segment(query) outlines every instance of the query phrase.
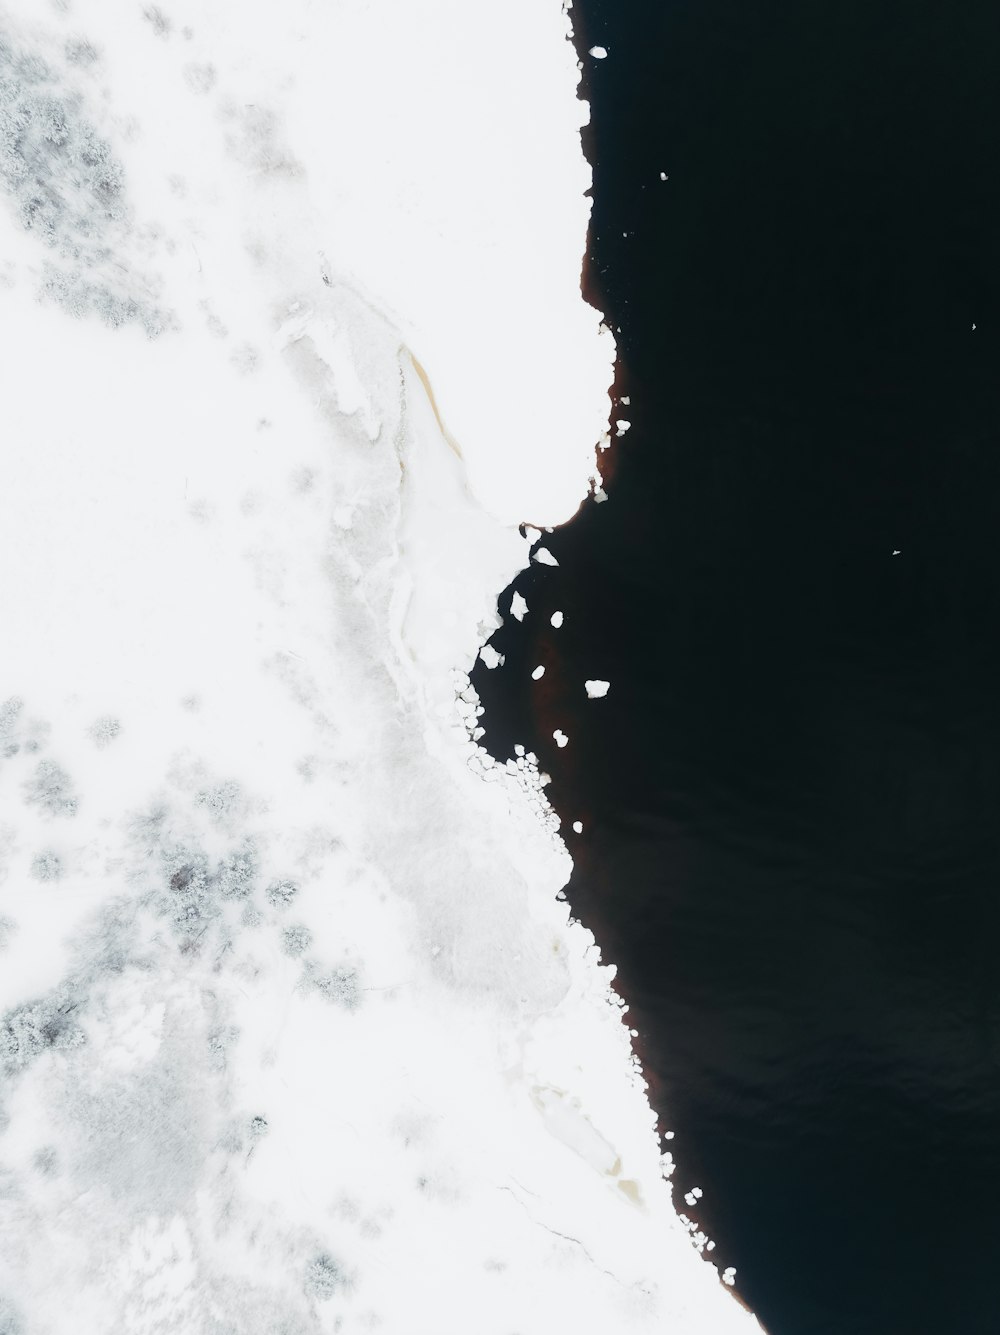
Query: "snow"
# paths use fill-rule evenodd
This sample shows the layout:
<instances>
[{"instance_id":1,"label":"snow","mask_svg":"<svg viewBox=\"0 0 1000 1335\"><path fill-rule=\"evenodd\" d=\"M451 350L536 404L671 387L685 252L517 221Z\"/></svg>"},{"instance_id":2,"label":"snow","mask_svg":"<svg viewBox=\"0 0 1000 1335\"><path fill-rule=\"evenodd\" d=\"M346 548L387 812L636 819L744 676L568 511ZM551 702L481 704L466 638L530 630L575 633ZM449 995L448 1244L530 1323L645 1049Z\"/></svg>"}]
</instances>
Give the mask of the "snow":
<instances>
[{"instance_id":1,"label":"snow","mask_svg":"<svg viewBox=\"0 0 1000 1335\"><path fill-rule=\"evenodd\" d=\"M84 0L49 8L14 0L0 57L32 133L5 137L0 214L6 474L0 518L4 652L0 675L0 1320L11 1331L301 1335L374 1329L404 1335L678 1330L693 1335L758 1330L696 1251L674 1208L611 969L560 895L572 869L533 754L497 765L475 744L482 709L467 676L498 620L497 595L530 560L524 520L546 528L569 518L587 493L607 412L613 343L578 293L587 216L575 58L561 4L516 0L499 27L481 0L248 3L244 0Z\"/></svg>"}]
</instances>

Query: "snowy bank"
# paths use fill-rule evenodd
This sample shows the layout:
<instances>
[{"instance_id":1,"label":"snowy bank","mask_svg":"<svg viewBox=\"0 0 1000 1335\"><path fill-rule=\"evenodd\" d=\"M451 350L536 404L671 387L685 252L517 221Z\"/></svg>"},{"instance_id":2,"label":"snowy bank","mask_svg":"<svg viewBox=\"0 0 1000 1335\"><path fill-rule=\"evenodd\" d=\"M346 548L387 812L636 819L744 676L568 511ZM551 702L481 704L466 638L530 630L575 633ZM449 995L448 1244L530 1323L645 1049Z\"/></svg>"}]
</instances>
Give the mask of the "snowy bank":
<instances>
[{"instance_id":1,"label":"snowy bank","mask_svg":"<svg viewBox=\"0 0 1000 1335\"><path fill-rule=\"evenodd\" d=\"M559 4L520 0L496 23L482 3L133 3L79 0L44 13L26 1L6 8L0 62L5 449L0 554L5 651L0 673L0 1322L10 1331L306 1333L380 1328L394 1335L757 1329L695 1252L673 1209L626 1027L593 943L557 897L570 868L529 762L513 773L483 764L466 674L496 620L496 596L529 558L517 521L564 521L589 489L614 352L577 288L586 221L575 59Z\"/></svg>"}]
</instances>

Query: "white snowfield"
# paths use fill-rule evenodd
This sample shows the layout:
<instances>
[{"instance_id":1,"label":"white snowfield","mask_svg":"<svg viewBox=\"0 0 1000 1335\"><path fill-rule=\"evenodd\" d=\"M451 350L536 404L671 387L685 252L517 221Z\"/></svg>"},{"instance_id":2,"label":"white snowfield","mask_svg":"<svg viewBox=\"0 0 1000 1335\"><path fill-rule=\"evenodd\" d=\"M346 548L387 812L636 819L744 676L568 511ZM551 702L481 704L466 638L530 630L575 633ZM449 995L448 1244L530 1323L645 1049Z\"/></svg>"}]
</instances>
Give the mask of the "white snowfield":
<instances>
[{"instance_id":1,"label":"white snowfield","mask_svg":"<svg viewBox=\"0 0 1000 1335\"><path fill-rule=\"evenodd\" d=\"M481 1L137 0L18 1L0 6L0 401L3 407L0 570L0 1330L6 1335L470 1335L757 1331L677 1220L610 969L558 896L571 870L533 760L493 767L472 740L478 708L465 676L496 622L496 596L530 557L516 523L557 524L570 516L597 477L594 446L606 425L612 349L577 287L587 219L576 62L558 0Z\"/></svg>"}]
</instances>

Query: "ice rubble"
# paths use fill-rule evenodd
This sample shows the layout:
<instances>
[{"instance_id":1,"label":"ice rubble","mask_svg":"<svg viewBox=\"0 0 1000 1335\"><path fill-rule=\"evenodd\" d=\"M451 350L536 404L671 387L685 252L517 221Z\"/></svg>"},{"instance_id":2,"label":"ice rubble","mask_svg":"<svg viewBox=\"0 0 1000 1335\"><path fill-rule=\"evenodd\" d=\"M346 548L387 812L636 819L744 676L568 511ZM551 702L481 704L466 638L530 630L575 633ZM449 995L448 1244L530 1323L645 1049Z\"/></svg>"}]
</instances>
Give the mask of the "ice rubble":
<instances>
[{"instance_id":1,"label":"ice rubble","mask_svg":"<svg viewBox=\"0 0 1000 1335\"><path fill-rule=\"evenodd\" d=\"M570 866L545 810L535 757L492 767L469 739L477 707L462 683L496 617L496 595L529 560L516 520L565 520L587 489L606 410L609 346L577 292L586 213L574 58L558 4L516 0L498 25L481 2L277 4L81 0L41 13L26 0L5 9L3 100L16 174L40 200L48 231L26 225L21 194L1 201L6 461L0 543L4 647L0 717L0 1320L9 1331L248 1335L380 1328L395 1335L627 1330L713 1332L756 1328L695 1254L672 1208L627 1032L593 943L557 897ZM110 209L81 172L97 162L122 184Z\"/></svg>"}]
</instances>

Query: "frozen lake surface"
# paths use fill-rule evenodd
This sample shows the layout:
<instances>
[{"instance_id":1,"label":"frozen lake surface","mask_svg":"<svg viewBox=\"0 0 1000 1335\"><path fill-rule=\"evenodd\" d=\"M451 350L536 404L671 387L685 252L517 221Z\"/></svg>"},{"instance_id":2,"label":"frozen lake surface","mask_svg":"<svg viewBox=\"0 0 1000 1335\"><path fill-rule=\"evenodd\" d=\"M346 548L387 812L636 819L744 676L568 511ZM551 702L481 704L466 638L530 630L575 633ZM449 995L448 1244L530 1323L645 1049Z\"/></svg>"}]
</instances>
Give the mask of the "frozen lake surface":
<instances>
[{"instance_id":1,"label":"frozen lake surface","mask_svg":"<svg viewBox=\"0 0 1000 1335\"><path fill-rule=\"evenodd\" d=\"M0 522L0 729L0 1329L12 1332L242 1335L383 1329L389 1335L532 1335L624 1331L714 1335L756 1329L678 1221L611 968L559 896L571 869L535 763L497 767L476 744L477 705L466 675L497 621L497 595L530 558L519 523L562 523L598 481L595 447L606 429L613 344L578 291L588 212L575 55L559 3L518 0L498 22L482 3L134 3L7 4L0 50L0 209L5 460Z\"/></svg>"}]
</instances>

